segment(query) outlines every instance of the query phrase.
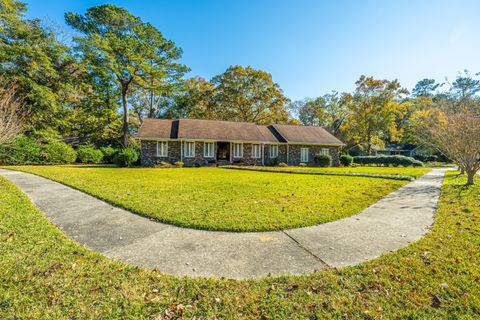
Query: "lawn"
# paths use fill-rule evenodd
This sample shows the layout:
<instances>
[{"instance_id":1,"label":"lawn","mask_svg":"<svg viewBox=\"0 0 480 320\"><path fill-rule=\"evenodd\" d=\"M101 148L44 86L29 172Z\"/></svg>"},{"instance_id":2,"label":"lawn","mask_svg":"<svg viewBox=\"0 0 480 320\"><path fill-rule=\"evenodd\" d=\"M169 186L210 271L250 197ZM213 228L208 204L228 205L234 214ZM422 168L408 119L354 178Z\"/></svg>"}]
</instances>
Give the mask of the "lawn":
<instances>
[{"instance_id":1,"label":"lawn","mask_svg":"<svg viewBox=\"0 0 480 320\"><path fill-rule=\"evenodd\" d=\"M286 229L314 225L331 221L355 214L406 183L402 181L359 177L323 176L286 174L204 168L160 169L138 168L113 168L70 166L40 166L38 167L16 167L16 169L34 173L71 186L114 204L160 221L181 226L212 230L241 231L262 231Z\"/></svg>"},{"instance_id":2,"label":"lawn","mask_svg":"<svg viewBox=\"0 0 480 320\"><path fill-rule=\"evenodd\" d=\"M195 279L174 277L113 261L89 251L68 239L43 216L18 189L4 179L0 179L0 319L43 318L60 319L134 319L214 318L227 319L291 319L295 318L324 319L332 318L355 319L472 319L480 316L480 213L480 186L464 187L465 178L449 172L445 182L434 226L430 233L419 241L405 248L358 266L324 271L305 276L296 276L237 281L225 279Z\"/></svg>"},{"instance_id":3,"label":"lawn","mask_svg":"<svg viewBox=\"0 0 480 320\"><path fill-rule=\"evenodd\" d=\"M403 180L413 180L430 171L432 168L424 167L382 167L372 166L350 167L297 167L293 166L287 167L269 167L247 166L229 166L229 168L248 170L269 171L278 172L301 173L321 174L350 175L372 177L376 176L382 178L391 178Z\"/></svg>"}]
</instances>

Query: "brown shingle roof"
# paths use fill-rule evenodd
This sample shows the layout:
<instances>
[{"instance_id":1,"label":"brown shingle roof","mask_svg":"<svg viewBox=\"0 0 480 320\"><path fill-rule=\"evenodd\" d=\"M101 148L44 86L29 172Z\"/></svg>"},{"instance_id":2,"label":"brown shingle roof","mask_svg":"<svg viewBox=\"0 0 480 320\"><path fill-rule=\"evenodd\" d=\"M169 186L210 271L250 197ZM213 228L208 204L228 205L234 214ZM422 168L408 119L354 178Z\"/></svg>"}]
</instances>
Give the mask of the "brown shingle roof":
<instances>
[{"instance_id":1,"label":"brown shingle roof","mask_svg":"<svg viewBox=\"0 0 480 320\"><path fill-rule=\"evenodd\" d=\"M318 144L333 145L343 145L343 143L323 128L316 126L306 126L284 125L275 124L271 126L273 126L287 142L292 143Z\"/></svg>"},{"instance_id":2,"label":"brown shingle roof","mask_svg":"<svg viewBox=\"0 0 480 320\"><path fill-rule=\"evenodd\" d=\"M179 128L178 139L205 139L210 140L231 141L260 142L265 140L258 129L256 124L252 123L238 122L192 119L179 119Z\"/></svg>"},{"instance_id":3,"label":"brown shingle roof","mask_svg":"<svg viewBox=\"0 0 480 320\"><path fill-rule=\"evenodd\" d=\"M258 142L283 142L313 144L338 145L343 145L343 143L321 127L304 126L284 125L273 125L267 126L257 125L253 123L194 119L167 120L161 119L145 119L139 131L137 137L141 139L185 139L206 140L229 141Z\"/></svg>"},{"instance_id":4,"label":"brown shingle roof","mask_svg":"<svg viewBox=\"0 0 480 320\"><path fill-rule=\"evenodd\" d=\"M171 125L177 120L171 120L157 119L145 118L141 126L137 135L138 138L153 138L172 139L176 139L177 137L176 133L171 129L175 126Z\"/></svg>"}]
</instances>

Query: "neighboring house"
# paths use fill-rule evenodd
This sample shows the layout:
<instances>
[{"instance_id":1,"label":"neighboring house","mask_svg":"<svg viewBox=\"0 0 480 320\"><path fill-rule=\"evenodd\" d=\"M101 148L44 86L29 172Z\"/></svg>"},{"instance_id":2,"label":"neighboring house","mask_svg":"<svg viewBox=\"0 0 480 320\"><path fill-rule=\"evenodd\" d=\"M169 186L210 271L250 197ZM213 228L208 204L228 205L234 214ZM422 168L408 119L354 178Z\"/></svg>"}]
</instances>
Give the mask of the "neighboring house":
<instances>
[{"instance_id":1,"label":"neighboring house","mask_svg":"<svg viewBox=\"0 0 480 320\"><path fill-rule=\"evenodd\" d=\"M285 125L275 125L263 126L252 123L190 119L171 120L157 119L145 119L139 130L137 137L141 144L141 162L143 166L151 166L163 161L173 163L181 160L187 166L219 165L234 164L263 165L271 165L283 162L293 166L302 163L313 164L315 154L322 153L332 155L333 165L338 165L339 150L344 144L321 127Z\"/></svg>"},{"instance_id":2,"label":"neighboring house","mask_svg":"<svg viewBox=\"0 0 480 320\"><path fill-rule=\"evenodd\" d=\"M377 154L390 155L401 155L410 157L414 157L419 147L421 147L420 145L410 144L386 144L385 148L377 151Z\"/></svg>"}]
</instances>

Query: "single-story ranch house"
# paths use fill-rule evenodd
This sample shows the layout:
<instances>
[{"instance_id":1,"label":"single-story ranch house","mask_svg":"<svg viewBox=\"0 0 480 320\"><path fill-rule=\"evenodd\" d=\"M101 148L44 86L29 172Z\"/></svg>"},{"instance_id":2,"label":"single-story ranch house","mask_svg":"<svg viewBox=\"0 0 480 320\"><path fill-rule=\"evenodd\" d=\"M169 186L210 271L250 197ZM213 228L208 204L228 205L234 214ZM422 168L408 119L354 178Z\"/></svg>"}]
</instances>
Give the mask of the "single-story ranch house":
<instances>
[{"instance_id":1,"label":"single-story ranch house","mask_svg":"<svg viewBox=\"0 0 480 320\"><path fill-rule=\"evenodd\" d=\"M141 165L146 166L151 166L163 161L173 163L181 160L187 166L221 165L234 164L259 165L273 165L283 162L290 165L313 164L315 154L321 153L332 155L333 165L338 165L339 150L343 143L321 127L274 124L267 126L252 123L193 119L168 120L162 119L145 119L139 130L137 137L141 144Z\"/></svg>"}]
</instances>

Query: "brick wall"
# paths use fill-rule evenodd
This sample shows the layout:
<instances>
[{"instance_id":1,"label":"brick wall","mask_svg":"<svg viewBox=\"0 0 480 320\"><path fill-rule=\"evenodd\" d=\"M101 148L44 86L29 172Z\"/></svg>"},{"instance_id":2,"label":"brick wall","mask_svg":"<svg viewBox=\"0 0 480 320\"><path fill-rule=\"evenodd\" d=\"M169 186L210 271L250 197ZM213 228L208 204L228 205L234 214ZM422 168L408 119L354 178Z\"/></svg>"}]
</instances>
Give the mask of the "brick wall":
<instances>
[{"instance_id":1,"label":"brick wall","mask_svg":"<svg viewBox=\"0 0 480 320\"><path fill-rule=\"evenodd\" d=\"M265 165L275 165L282 162L287 163L287 148L288 150L288 165L299 165L300 161L300 149L305 147L309 149L309 158L308 165L314 165L314 155L321 152L323 146L301 145L292 145L280 144L278 146L278 157L275 159L270 158L270 145L266 143L263 150L264 162ZM180 160L181 156L180 145L180 141L168 141L168 157L157 157L156 152L156 141L149 141L141 140L141 166L152 166L159 162L163 161L173 163ZM204 142L195 141L195 157L188 158L184 156L183 159L185 166L201 166L206 165L210 162L214 162L215 158L204 158ZM257 159L252 157L252 150L253 148L251 143L243 143L243 158L233 158L234 164L262 165L262 158ZM338 166L339 162L339 148L333 147L328 147L332 160L332 165ZM216 157L217 146L215 145L214 156Z\"/></svg>"}]
</instances>

